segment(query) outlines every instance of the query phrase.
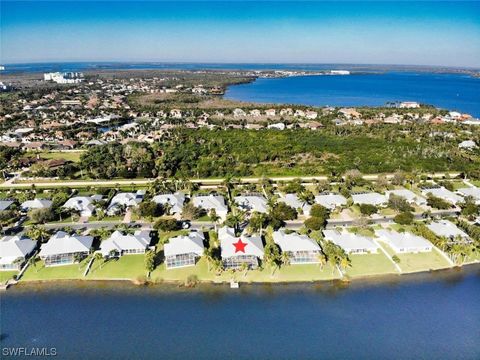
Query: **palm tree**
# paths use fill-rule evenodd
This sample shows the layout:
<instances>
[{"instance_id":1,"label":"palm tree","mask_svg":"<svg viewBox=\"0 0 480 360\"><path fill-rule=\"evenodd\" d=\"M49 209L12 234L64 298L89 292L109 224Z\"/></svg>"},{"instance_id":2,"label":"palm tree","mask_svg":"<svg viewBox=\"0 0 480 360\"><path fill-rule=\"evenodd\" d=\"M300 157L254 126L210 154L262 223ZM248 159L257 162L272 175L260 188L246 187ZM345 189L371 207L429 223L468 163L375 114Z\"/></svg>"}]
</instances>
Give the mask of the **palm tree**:
<instances>
[{"instance_id":1,"label":"palm tree","mask_svg":"<svg viewBox=\"0 0 480 360\"><path fill-rule=\"evenodd\" d=\"M207 263L208 272L210 272L212 264L214 264L215 260L215 259L213 256L211 249L207 248L205 248L204 251L204 256L207 262Z\"/></svg>"},{"instance_id":2,"label":"palm tree","mask_svg":"<svg viewBox=\"0 0 480 360\"><path fill-rule=\"evenodd\" d=\"M35 268L35 272L38 272L37 265L37 260L35 256L31 256L28 261L29 265L33 266Z\"/></svg>"},{"instance_id":3,"label":"palm tree","mask_svg":"<svg viewBox=\"0 0 480 360\"><path fill-rule=\"evenodd\" d=\"M217 231L217 224L218 222L221 218L217 215L216 210L212 208L210 211L208 216L209 216L210 221L214 223L214 229L216 233Z\"/></svg>"},{"instance_id":4,"label":"palm tree","mask_svg":"<svg viewBox=\"0 0 480 360\"><path fill-rule=\"evenodd\" d=\"M228 226L232 226L233 227L235 232L239 232L239 225L244 222L245 217L245 213L240 211L235 211L228 215L227 220Z\"/></svg>"},{"instance_id":5,"label":"palm tree","mask_svg":"<svg viewBox=\"0 0 480 360\"><path fill-rule=\"evenodd\" d=\"M319 253L317 256L317 257L319 264L321 270L324 270L323 269L327 262L327 260L324 254L323 253Z\"/></svg>"},{"instance_id":6,"label":"palm tree","mask_svg":"<svg viewBox=\"0 0 480 360\"><path fill-rule=\"evenodd\" d=\"M286 266L290 265L291 261L291 256L289 252L283 251L282 250L281 256L281 260L282 266Z\"/></svg>"},{"instance_id":7,"label":"palm tree","mask_svg":"<svg viewBox=\"0 0 480 360\"><path fill-rule=\"evenodd\" d=\"M241 267L241 271L243 271L243 277L245 278L249 269L249 264L244 262L245 263L242 263Z\"/></svg>"},{"instance_id":8,"label":"palm tree","mask_svg":"<svg viewBox=\"0 0 480 360\"><path fill-rule=\"evenodd\" d=\"M74 257L74 262L77 262L79 265L79 270L81 267L81 263L84 258L83 254L79 253L75 253L73 259Z\"/></svg>"},{"instance_id":9,"label":"palm tree","mask_svg":"<svg viewBox=\"0 0 480 360\"><path fill-rule=\"evenodd\" d=\"M37 241L41 240L42 244L49 235L49 232L47 231L45 227L34 225L27 232L27 236L33 240Z\"/></svg>"},{"instance_id":10,"label":"palm tree","mask_svg":"<svg viewBox=\"0 0 480 360\"><path fill-rule=\"evenodd\" d=\"M99 262L104 259L103 258L102 254L98 252L96 252L94 256L94 261L97 262L97 261ZM104 261L99 265L101 270L102 266L103 268Z\"/></svg>"}]
</instances>

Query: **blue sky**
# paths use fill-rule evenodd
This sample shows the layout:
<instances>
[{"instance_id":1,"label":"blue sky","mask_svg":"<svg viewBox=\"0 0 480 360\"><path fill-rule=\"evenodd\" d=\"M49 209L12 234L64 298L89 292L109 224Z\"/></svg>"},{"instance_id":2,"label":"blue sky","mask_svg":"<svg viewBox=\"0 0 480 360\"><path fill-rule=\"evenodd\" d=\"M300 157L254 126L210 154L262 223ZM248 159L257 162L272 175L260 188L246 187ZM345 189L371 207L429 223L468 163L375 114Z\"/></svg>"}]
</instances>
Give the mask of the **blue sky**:
<instances>
[{"instance_id":1,"label":"blue sky","mask_svg":"<svg viewBox=\"0 0 480 360\"><path fill-rule=\"evenodd\" d=\"M64 61L138 61L195 62L336 63L407 64L480 67L480 2L283 2L228 1L224 2L104 1L1 1L1 36L0 59L1 63Z\"/></svg>"}]
</instances>

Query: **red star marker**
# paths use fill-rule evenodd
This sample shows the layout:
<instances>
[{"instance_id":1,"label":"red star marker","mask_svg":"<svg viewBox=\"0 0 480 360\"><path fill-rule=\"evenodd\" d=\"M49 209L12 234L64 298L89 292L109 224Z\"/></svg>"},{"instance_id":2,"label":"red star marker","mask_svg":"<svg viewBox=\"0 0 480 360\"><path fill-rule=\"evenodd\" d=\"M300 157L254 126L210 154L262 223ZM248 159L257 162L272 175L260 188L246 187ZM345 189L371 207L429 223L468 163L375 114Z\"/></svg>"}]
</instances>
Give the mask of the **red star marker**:
<instances>
[{"instance_id":1,"label":"red star marker","mask_svg":"<svg viewBox=\"0 0 480 360\"><path fill-rule=\"evenodd\" d=\"M235 246L235 253L240 252L246 253L245 252L245 248L248 243L244 243L240 240L242 239L237 239L239 240L235 243L232 244Z\"/></svg>"}]
</instances>

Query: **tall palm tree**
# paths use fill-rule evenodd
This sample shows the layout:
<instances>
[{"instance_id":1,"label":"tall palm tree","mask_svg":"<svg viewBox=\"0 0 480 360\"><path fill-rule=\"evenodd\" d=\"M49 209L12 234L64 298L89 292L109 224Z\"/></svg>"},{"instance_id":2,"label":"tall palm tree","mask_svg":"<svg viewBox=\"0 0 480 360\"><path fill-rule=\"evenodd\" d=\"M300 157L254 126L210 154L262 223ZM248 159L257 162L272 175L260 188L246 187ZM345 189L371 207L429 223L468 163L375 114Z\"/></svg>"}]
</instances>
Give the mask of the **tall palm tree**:
<instances>
[{"instance_id":1,"label":"tall palm tree","mask_svg":"<svg viewBox=\"0 0 480 360\"><path fill-rule=\"evenodd\" d=\"M217 215L216 210L212 208L210 211L208 216L209 216L210 221L214 223L214 229L216 233L217 231L217 224L218 222L221 218Z\"/></svg>"},{"instance_id":2,"label":"tall palm tree","mask_svg":"<svg viewBox=\"0 0 480 360\"><path fill-rule=\"evenodd\" d=\"M282 251L281 256L281 260L282 266L286 266L290 265L291 261L291 258L290 253L286 252L287 251Z\"/></svg>"},{"instance_id":3,"label":"tall palm tree","mask_svg":"<svg viewBox=\"0 0 480 360\"><path fill-rule=\"evenodd\" d=\"M323 253L319 253L317 256L317 257L319 264L321 270L324 270L323 269L327 262L327 260L324 254Z\"/></svg>"}]
</instances>

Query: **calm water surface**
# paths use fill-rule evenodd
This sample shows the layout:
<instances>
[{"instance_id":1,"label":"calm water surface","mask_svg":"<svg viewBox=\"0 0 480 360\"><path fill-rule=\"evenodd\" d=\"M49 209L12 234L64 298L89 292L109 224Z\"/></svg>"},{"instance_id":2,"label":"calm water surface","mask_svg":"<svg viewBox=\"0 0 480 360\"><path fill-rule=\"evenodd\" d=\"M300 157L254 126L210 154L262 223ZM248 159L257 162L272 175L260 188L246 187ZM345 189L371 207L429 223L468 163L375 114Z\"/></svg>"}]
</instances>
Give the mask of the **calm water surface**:
<instances>
[{"instance_id":1,"label":"calm water surface","mask_svg":"<svg viewBox=\"0 0 480 360\"><path fill-rule=\"evenodd\" d=\"M266 103L302 104L316 106L384 106L387 102L402 101L414 101L435 106L441 108L469 113L476 117L480 117L480 79L468 75L397 72L390 72L383 74L368 74L344 76L305 76L270 79L259 79L253 83L230 86L225 96L228 99Z\"/></svg>"},{"instance_id":2,"label":"calm water surface","mask_svg":"<svg viewBox=\"0 0 480 360\"><path fill-rule=\"evenodd\" d=\"M243 286L237 291L221 286L203 286L188 290L162 286L145 288L128 285L72 285L68 282L57 285L16 286L1 295L1 315L2 347L56 347L60 358L79 359L187 359L441 359L480 359L480 272L478 266L468 270L412 276L406 279L380 283L355 283L341 287L327 283L321 284L254 286Z\"/></svg>"}]
</instances>

